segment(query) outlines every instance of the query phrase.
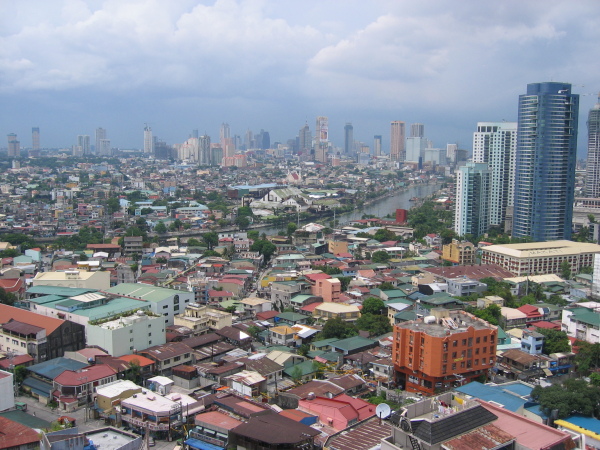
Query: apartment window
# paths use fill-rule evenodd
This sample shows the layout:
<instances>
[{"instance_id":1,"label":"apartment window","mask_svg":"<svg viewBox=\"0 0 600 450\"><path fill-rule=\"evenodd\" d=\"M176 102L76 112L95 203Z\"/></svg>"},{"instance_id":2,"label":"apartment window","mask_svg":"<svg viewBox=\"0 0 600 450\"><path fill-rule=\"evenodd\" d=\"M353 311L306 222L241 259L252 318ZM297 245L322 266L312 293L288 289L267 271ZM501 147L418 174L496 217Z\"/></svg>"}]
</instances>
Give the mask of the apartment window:
<instances>
[{"instance_id":1,"label":"apartment window","mask_svg":"<svg viewBox=\"0 0 600 450\"><path fill-rule=\"evenodd\" d=\"M130 342L133 342L135 340L132 338L130 338Z\"/></svg>"},{"instance_id":2,"label":"apartment window","mask_svg":"<svg viewBox=\"0 0 600 450\"><path fill-rule=\"evenodd\" d=\"M178 356L174 357L174 362L177 362L181 360L181 356Z\"/></svg>"},{"instance_id":3,"label":"apartment window","mask_svg":"<svg viewBox=\"0 0 600 450\"><path fill-rule=\"evenodd\" d=\"M483 347L482 353L483 352L485 355L487 352L487 347Z\"/></svg>"},{"instance_id":4,"label":"apartment window","mask_svg":"<svg viewBox=\"0 0 600 450\"><path fill-rule=\"evenodd\" d=\"M473 344L473 338L468 338L468 345L470 348Z\"/></svg>"},{"instance_id":5,"label":"apartment window","mask_svg":"<svg viewBox=\"0 0 600 450\"><path fill-rule=\"evenodd\" d=\"M458 342L459 341L455 340L453 342L453 347L457 347L458 346Z\"/></svg>"},{"instance_id":6,"label":"apartment window","mask_svg":"<svg viewBox=\"0 0 600 450\"><path fill-rule=\"evenodd\" d=\"M186 359L190 357L190 353L186 353L185 355L184 353L184 358L186 358Z\"/></svg>"},{"instance_id":7,"label":"apartment window","mask_svg":"<svg viewBox=\"0 0 600 450\"><path fill-rule=\"evenodd\" d=\"M484 335L483 340L484 343L487 342L487 336L485 336Z\"/></svg>"},{"instance_id":8,"label":"apartment window","mask_svg":"<svg viewBox=\"0 0 600 450\"><path fill-rule=\"evenodd\" d=\"M452 369L453 371L456 370L456 363L453 363L452 365Z\"/></svg>"},{"instance_id":9,"label":"apartment window","mask_svg":"<svg viewBox=\"0 0 600 450\"><path fill-rule=\"evenodd\" d=\"M462 339L462 346L466 346L467 344L467 339Z\"/></svg>"},{"instance_id":10,"label":"apartment window","mask_svg":"<svg viewBox=\"0 0 600 450\"><path fill-rule=\"evenodd\" d=\"M151 336L153 334L150 332L149 331L148 336Z\"/></svg>"},{"instance_id":11,"label":"apartment window","mask_svg":"<svg viewBox=\"0 0 600 450\"><path fill-rule=\"evenodd\" d=\"M493 343L494 343L495 339L495 335L491 335L490 338L490 342Z\"/></svg>"},{"instance_id":12,"label":"apartment window","mask_svg":"<svg viewBox=\"0 0 600 450\"><path fill-rule=\"evenodd\" d=\"M476 344L479 344L481 340L480 336L479 338L478 336L476 339Z\"/></svg>"},{"instance_id":13,"label":"apartment window","mask_svg":"<svg viewBox=\"0 0 600 450\"><path fill-rule=\"evenodd\" d=\"M480 348L478 346L475 350L475 354L478 355L479 355Z\"/></svg>"},{"instance_id":14,"label":"apartment window","mask_svg":"<svg viewBox=\"0 0 600 450\"><path fill-rule=\"evenodd\" d=\"M129 333L132 334L133 332L132 328L131 330L130 328Z\"/></svg>"},{"instance_id":15,"label":"apartment window","mask_svg":"<svg viewBox=\"0 0 600 450\"><path fill-rule=\"evenodd\" d=\"M421 340L421 345L424 345L425 341L424 337L422 337Z\"/></svg>"},{"instance_id":16,"label":"apartment window","mask_svg":"<svg viewBox=\"0 0 600 450\"><path fill-rule=\"evenodd\" d=\"M465 368L465 361L462 361L460 364L461 369L462 368Z\"/></svg>"},{"instance_id":17,"label":"apartment window","mask_svg":"<svg viewBox=\"0 0 600 450\"><path fill-rule=\"evenodd\" d=\"M175 295L174 298L174 303L175 305L179 304L180 298L179 300L179 295Z\"/></svg>"},{"instance_id":18,"label":"apartment window","mask_svg":"<svg viewBox=\"0 0 600 450\"><path fill-rule=\"evenodd\" d=\"M446 374L447 372L447 365L443 365L442 368L442 374Z\"/></svg>"},{"instance_id":19,"label":"apartment window","mask_svg":"<svg viewBox=\"0 0 600 450\"><path fill-rule=\"evenodd\" d=\"M479 365L479 359L475 359L474 361L474 365L476 366Z\"/></svg>"},{"instance_id":20,"label":"apartment window","mask_svg":"<svg viewBox=\"0 0 600 450\"><path fill-rule=\"evenodd\" d=\"M453 352L452 355L452 359L456 359L457 357L457 352Z\"/></svg>"},{"instance_id":21,"label":"apartment window","mask_svg":"<svg viewBox=\"0 0 600 450\"><path fill-rule=\"evenodd\" d=\"M175 305L174 307L174 311L179 311L179 305Z\"/></svg>"},{"instance_id":22,"label":"apartment window","mask_svg":"<svg viewBox=\"0 0 600 450\"><path fill-rule=\"evenodd\" d=\"M443 358L442 360L443 362L447 362L448 356L448 354L446 353L443 354Z\"/></svg>"},{"instance_id":23,"label":"apartment window","mask_svg":"<svg viewBox=\"0 0 600 450\"><path fill-rule=\"evenodd\" d=\"M23 341L21 344L21 347L25 348L26 346L26 345Z\"/></svg>"},{"instance_id":24,"label":"apartment window","mask_svg":"<svg viewBox=\"0 0 600 450\"><path fill-rule=\"evenodd\" d=\"M168 307L168 305L164 305L163 308L163 309L167 309Z\"/></svg>"}]
</instances>

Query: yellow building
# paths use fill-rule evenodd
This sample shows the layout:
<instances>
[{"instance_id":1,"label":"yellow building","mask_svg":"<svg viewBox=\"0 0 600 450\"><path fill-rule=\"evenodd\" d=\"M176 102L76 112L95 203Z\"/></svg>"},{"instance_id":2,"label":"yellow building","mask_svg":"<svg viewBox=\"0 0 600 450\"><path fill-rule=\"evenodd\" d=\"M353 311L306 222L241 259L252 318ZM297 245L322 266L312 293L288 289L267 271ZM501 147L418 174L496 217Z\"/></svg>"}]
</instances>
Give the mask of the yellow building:
<instances>
[{"instance_id":1,"label":"yellow building","mask_svg":"<svg viewBox=\"0 0 600 450\"><path fill-rule=\"evenodd\" d=\"M342 321L352 322L356 321L360 316L360 312L358 306L354 305L350 305L343 303L324 302L324 303L316 307L313 312L313 317L316 319L321 319L325 321L331 319L339 317Z\"/></svg>"},{"instance_id":2,"label":"yellow building","mask_svg":"<svg viewBox=\"0 0 600 450\"><path fill-rule=\"evenodd\" d=\"M497 245L489 246L482 248L481 264L496 264L512 272L518 276L552 274L561 274L561 264L566 261L570 264L571 273L577 273L584 267L594 267L594 255L600 253L600 245L589 243L583 243L564 240L554 241L529 243Z\"/></svg>"},{"instance_id":3,"label":"yellow building","mask_svg":"<svg viewBox=\"0 0 600 450\"><path fill-rule=\"evenodd\" d=\"M443 250L442 259L458 265L475 265L475 256L476 250L475 245L467 241L463 241L453 240L451 244L444 245Z\"/></svg>"}]
</instances>

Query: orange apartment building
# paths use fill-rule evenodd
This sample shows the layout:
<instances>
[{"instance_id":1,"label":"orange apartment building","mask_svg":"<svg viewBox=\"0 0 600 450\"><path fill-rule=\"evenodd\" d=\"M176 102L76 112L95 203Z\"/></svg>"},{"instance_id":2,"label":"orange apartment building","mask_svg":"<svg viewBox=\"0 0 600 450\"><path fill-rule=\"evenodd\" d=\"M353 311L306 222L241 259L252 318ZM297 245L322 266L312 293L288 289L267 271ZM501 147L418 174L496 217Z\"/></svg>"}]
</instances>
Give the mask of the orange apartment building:
<instances>
[{"instance_id":1,"label":"orange apartment building","mask_svg":"<svg viewBox=\"0 0 600 450\"><path fill-rule=\"evenodd\" d=\"M489 369L493 367L496 359L497 327L489 324L485 321L463 311L449 311L441 308L431 310L432 315L424 318L399 324L394 327L392 360L393 360L397 384L410 392L419 392L425 395L433 395L453 386L457 383L462 384L470 382L483 375L487 375Z\"/></svg>"}]
</instances>

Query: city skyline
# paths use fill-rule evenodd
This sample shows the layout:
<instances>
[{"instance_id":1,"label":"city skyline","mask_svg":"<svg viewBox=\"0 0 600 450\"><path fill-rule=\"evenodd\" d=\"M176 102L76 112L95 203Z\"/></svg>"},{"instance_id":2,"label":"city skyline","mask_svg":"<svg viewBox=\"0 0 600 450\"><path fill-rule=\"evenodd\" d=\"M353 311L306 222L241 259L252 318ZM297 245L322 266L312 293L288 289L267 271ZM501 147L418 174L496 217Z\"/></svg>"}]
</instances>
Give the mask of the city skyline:
<instances>
[{"instance_id":1,"label":"city skyline","mask_svg":"<svg viewBox=\"0 0 600 450\"><path fill-rule=\"evenodd\" d=\"M480 121L517 121L517 98L523 84L556 80L573 84L573 92L581 95L582 112L593 107L599 87L594 78L600 64L591 56L600 33L594 23L597 2L581 1L565 7L564 2L547 2L542 10L534 3L509 1L501 4L435 1L422 5L389 1L275 2L267 1L163 2L65 1L7 2L4 6L7 20L0 35L2 45L0 98L5 106L0 116L1 134L16 133L23 148L31 147L31 127L39 127L42 148L69 148L77 135L93 135L97 128L107 129L113 147L143 149L142 130L146 122L156 136L170 144L183 143L196 128L217 140L220 123L229 122L233 134L242 136L246 129L270 131L271 143L295 137L301 125L319 116L329 117L329 141L343 149L345 123L352 122L354 139L372 146L373 135L383 135L383 153L389 153L389 122L425 123L428 137L438 149L457 142L460 148L470 149L473 126ZM579 157L585 157L586 144L579 140Z\"/></svg>"}]
</instances>

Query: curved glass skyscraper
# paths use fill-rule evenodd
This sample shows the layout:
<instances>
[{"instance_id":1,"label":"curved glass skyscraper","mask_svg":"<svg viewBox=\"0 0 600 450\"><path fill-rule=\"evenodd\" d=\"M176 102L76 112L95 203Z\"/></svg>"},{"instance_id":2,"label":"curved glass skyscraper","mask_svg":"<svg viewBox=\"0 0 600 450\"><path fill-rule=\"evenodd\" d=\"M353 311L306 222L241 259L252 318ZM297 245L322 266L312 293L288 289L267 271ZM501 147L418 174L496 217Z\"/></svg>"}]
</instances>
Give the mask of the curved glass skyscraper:
<instances>
[{"instance_id":1,"label":"curved glass skyscraper","mask_svg":"<svg viewBox=\"0 0 600 450\"><path fill-rule=\"evenodd\" d=\"M554 82L527 84L527 94L519 96L518 122L513 227L513 237L530 237L534 241L542 241L570 239L573 209L576 159L579 95L571 94L571 84Z\"/></svg>"}]
</instances>

